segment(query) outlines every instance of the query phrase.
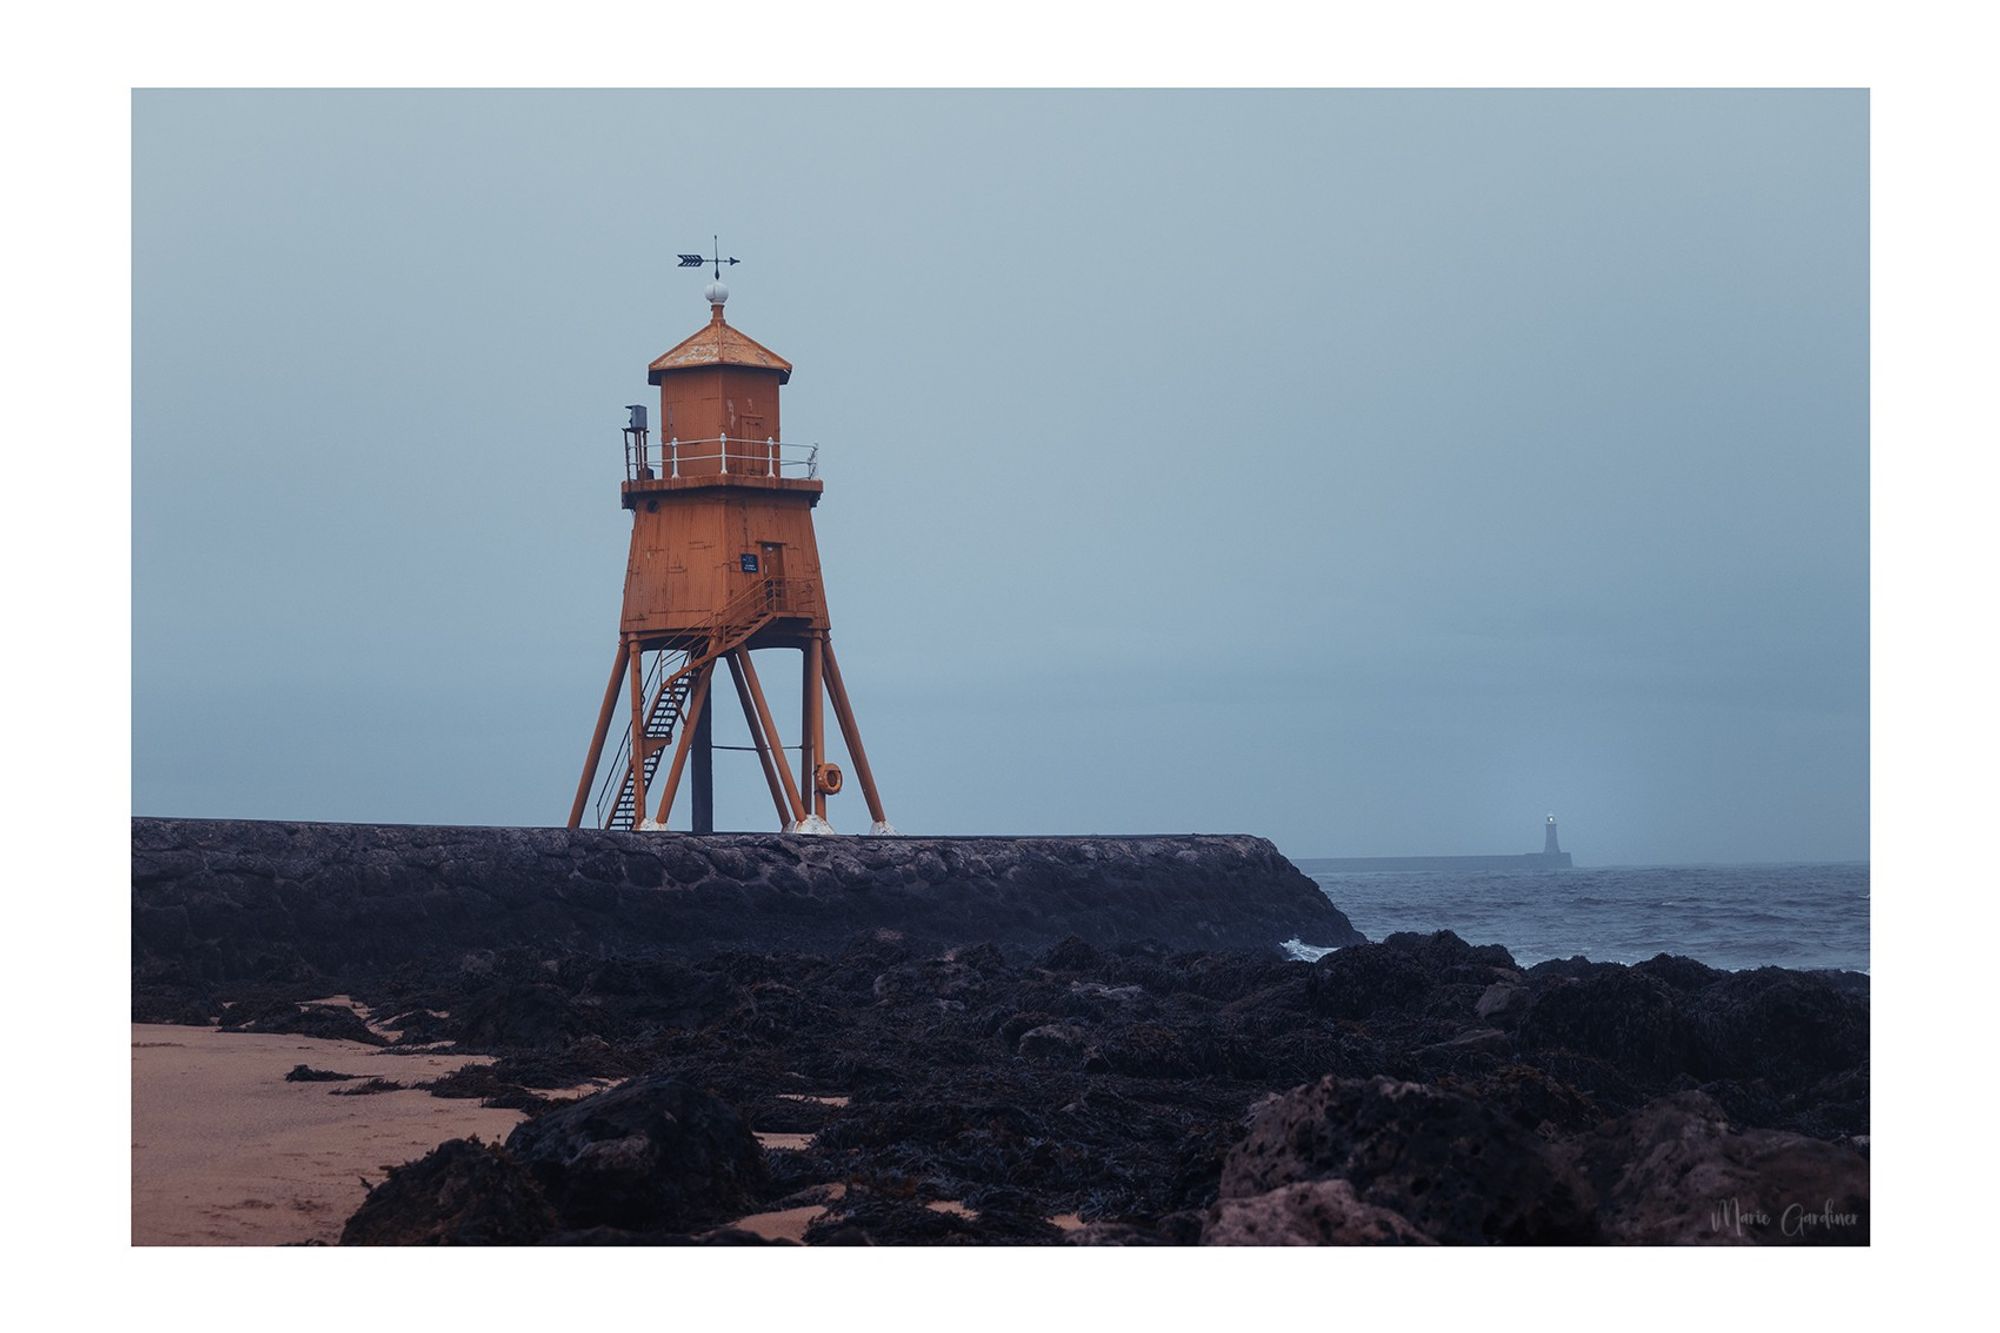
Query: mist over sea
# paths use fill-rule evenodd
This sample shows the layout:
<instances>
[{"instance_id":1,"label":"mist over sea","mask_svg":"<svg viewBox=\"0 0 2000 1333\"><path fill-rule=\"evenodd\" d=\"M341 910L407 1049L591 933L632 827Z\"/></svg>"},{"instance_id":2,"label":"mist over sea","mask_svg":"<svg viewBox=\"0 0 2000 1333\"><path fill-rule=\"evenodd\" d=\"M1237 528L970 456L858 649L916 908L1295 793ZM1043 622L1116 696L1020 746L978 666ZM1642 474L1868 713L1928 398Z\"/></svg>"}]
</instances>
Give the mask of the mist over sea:
<instances>
[{"instance_id":1,"label":"mist over sea","mask_svg":"<svg viewBox=\"0 0 2000 1333\"><path fill-rule=\"evenodd\" d=\"M1714 967L1732 970L1768 966L1869 970L1869 867L1868 862L1723 866L1588 867L1561 871L1414 872L1339 872L1314 859L1294 859L1364 935L1376 940L1394 932L1451 930L1472 944L1504 944L1522 966L1578 955L1602 962L1634 963L1664 952L1691 957Z\"/></svg>"}]
</instances>

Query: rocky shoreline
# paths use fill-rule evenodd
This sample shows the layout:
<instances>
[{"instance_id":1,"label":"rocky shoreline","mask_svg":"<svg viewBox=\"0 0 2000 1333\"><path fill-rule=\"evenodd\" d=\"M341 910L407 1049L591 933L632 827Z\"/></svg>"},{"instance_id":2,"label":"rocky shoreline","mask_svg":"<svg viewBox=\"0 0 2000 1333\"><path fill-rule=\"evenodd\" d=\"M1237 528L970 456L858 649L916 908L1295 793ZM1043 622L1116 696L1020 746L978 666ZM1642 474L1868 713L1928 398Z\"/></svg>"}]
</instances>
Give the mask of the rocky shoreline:
<instances>
[{"instance_id":1,"label":"rocky shoreline","mask_svg":"<svg viewBox=\"0 0 2000 1333\"><path fill-rule=\"evenodd\" d=\"M390 912L375 942L360 941L365 879L324 916L279 874L267 884L212 846L174 876L160 838L135 826L135 1019L350 1039L382 1047L498 1056L416 1086L528 1114L500 1144L455 1140L379 1179L343 1230L344 1243L766 1243L785 1235L813 1244L1867 1243L1869 989L1865 976L1765 969L1731 974L1667 955L1630 967L1573 960L1520 968L1502 947L1470 945L1448 933L1349 944L1311 964L1282 957L1268 932L1255 944L1191 948L1184 940L1237 931L1215 904L1243 898L1260 932L1289 892L1281 872L1106 892L1181 903L1180 942L1146 942L1115 915L1094 915L1084 878L965 896L989 904L970 917L944 901L917 912L919 930L872 920L815 942L786 924L774 944L648 938L625 922L596 939L573 930L465 948L454 908L418 927ZM1085 928L1042 941L1013 913L1039 891ZM302 1096L345 1096L337 1070L298 1072ZM372 1027L351 1010L309 1000L351 995L380 1020ZM1260 865L1244 838L1216 854ZM616 1085L574 1101L562 1094L592 1080ZM987 923L1012 919L1018 935L981 938ZM347 922L318 940L312 922Z\"/></svg>"}]
</instances>

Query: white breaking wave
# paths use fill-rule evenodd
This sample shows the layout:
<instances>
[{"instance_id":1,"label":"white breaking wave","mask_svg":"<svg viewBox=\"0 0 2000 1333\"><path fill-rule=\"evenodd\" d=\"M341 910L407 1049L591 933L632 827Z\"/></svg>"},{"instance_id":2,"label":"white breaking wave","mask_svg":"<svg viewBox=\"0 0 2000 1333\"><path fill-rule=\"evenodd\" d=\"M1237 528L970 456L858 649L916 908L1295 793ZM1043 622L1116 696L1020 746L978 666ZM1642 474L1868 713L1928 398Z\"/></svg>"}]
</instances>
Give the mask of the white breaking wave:
<instances>
[{"instance_id":1,"label":"white breaking wave","mask_svg":"<svg viewBox=\"0 0 2000 1333\"><path fill-rule=\"evenodd\" d=\"M1336 951L1339 946L1321 947L1307 944L1295 937L1283 943L1281 947L1295 960L1315 962L1326 955Z\"/></svg>"}]
</instances>

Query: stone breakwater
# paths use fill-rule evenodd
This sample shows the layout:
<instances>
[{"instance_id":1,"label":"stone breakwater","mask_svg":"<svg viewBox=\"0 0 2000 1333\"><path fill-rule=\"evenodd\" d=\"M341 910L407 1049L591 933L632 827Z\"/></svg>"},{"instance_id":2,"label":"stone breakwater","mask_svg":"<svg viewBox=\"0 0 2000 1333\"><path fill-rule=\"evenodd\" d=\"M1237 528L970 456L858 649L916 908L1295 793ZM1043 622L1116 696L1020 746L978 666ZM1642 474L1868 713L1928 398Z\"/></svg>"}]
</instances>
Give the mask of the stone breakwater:
<instances>
[{"instance_id":1,"label":"stone breakwater","mask_svg":"<svg viewBox=\"0 0 2000 1333\"><path fill-rule=\"evenodd\" d=\"M215 981L277 976L303 968L331 976L520 945L590 955L700 956L722 950L825 949L867 930L893 930L913 941L944 946L985 943L1039 950L1071 936L1102 947L1148 942L1179 949L1273 949L1286 939L1343 947L1362 938L1314 884L1264 839L1246 836L975 838L821 838L739 833L704 837L562 829L135 818L131 827L134 973L162 969Z\"/></svg>"}]
</instances>

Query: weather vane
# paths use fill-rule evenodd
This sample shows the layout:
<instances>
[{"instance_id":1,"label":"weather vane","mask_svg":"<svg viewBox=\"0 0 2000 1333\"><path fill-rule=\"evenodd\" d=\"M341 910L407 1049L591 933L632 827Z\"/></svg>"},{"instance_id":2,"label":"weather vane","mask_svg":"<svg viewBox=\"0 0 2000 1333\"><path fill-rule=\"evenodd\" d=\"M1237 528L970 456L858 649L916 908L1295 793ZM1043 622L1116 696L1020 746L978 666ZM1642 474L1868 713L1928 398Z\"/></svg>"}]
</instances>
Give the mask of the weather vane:
<instances>
[{"instance_id":1,"label":"weather vane","mask_svg":"<svg viewBox=\"0 0 2000 1333\"><path fill-rule=\"evenodd\" d=\"M720 267L725 263L733 267L741 261L734 257L723 258L720 253L719 237L713 237L715 253L712 257L695 254L679 254L679 268L698 267L711 263L714 267L714 278L720 280Z\"/></svg>"}]
</instances>

